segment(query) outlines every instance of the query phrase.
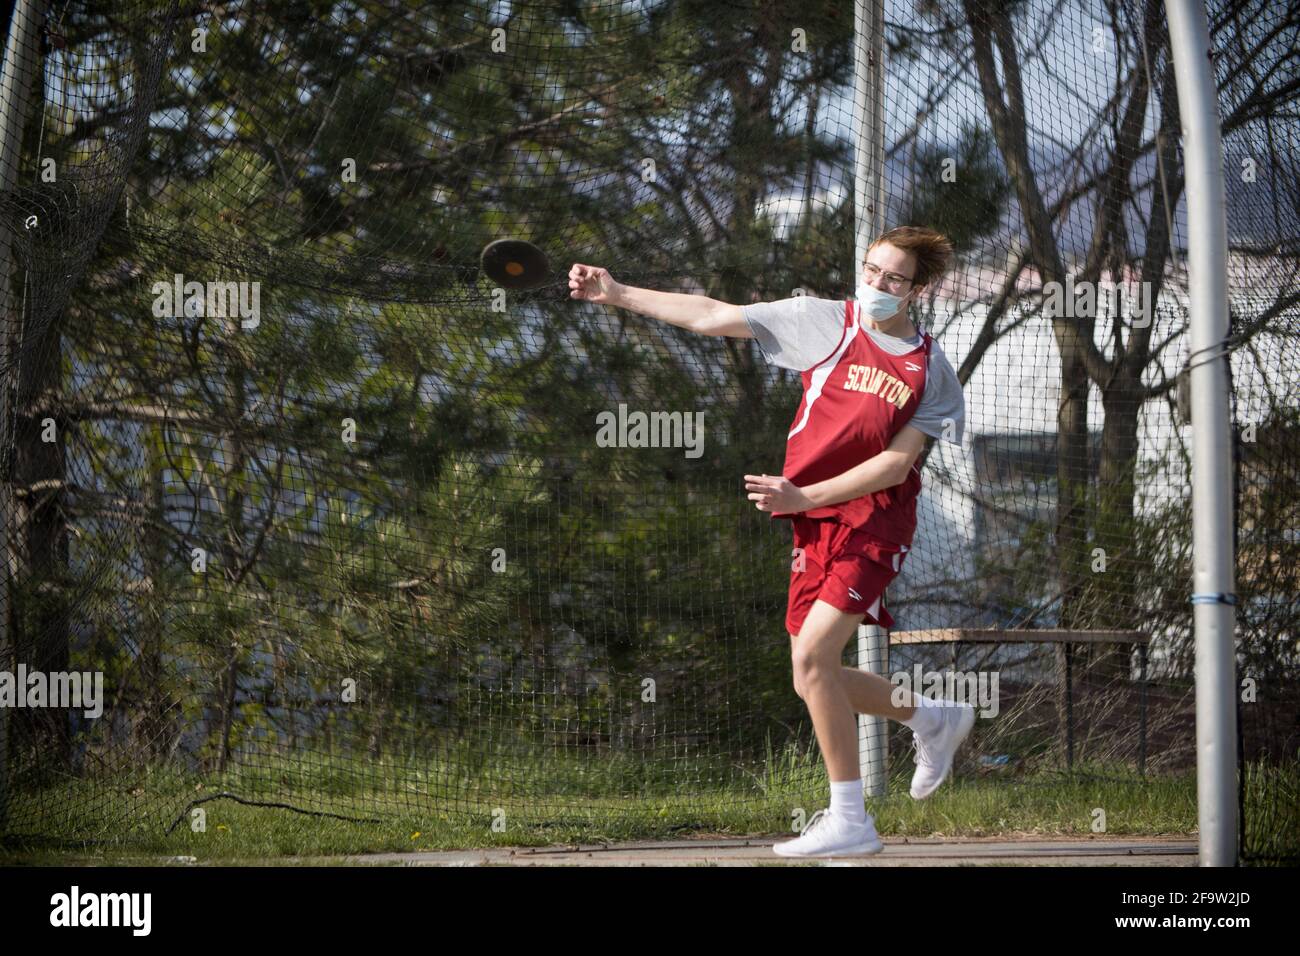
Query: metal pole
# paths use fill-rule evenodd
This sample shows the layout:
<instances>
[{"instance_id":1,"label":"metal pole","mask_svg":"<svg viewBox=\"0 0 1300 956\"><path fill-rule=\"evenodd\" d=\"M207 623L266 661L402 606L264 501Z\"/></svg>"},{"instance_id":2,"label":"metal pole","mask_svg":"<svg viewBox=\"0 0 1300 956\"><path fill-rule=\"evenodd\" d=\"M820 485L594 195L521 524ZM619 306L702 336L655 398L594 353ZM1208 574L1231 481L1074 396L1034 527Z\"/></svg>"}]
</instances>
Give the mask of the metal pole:
<instances>
[{"instance_id":1,"label":"metal pole","mask_svg":"<svg viewBox=\"0 0 1300 956\"><path fill-rule=\"evenodd\" d=\"M1065 669L1066 719L1067 765L1067 771L1072 773L1073 769L1074 748L1073 669L1073 645L1067 641L1064 645Z\"/></svg>"},{"instance_id":2,"label":"metal pole","mask_svg":"<svg viewBox=\"0 0 1300 956\"><path fill-rule=\"evenodd\" d=\"M1232 495L1232 438L1224 341L1228 332L1226 204L1220 124L1206 9L1201 0L1169 0L1166 4L1184 144L1187 195L1191 403L1192 407L1193 607L1196 642L1196 715L1197 777L1200 865L1229 866L1237 864L1236 744Z\"/></svg>"},{"instance_id":3,"label":"metal pole","mask_svg":"<svg viewBox=\"0 0 1300 956\"><path fill-rule=\"evenodd\" d=\"M882 0L856 0L855 38L854 121L860 124L856 129L854 182L855 210L855 260L853 272L855 283L871 241L884 230L884 202L883 17Z\"/></svg>"},{"instance_id":4,"label":"metal pole","mask_svg":"<svg viewBox=\"0 0 1300 956\"><path fill-rule=\"evenodd\" d=\"M10 387L11 377L15 375L19 358L13 345L21 318L17 313L19 298L11 273L13 268L11 250L14 222L6 220L0 227L0 318L3 322L0 359L0 670L15 670L14 649L9 628L9 587L17 567L8 544L13 517L9 475L5 465L11 450L9 444L13 426ZM0 191L12 190L17 182L23 128L28 113L30 85L39 60L38 32L39 14L35 0L18 0L12 10L0 74ZM9 734L8 709L0 706L0 833L5 832L9 805Z\"/></svg>"},{"instance_id":5,"label":"metal pole","mask_svg":"<svg viewBox=\"0 0 1300 956\"><path fill-rule=\"evenodd\" d=\"M882 0L855 0L854 91L855 147L854 181L855 223L855 259L851 274L855 287L870 242L883 231L884 213L883 9ZM883 796L887 795L888 720L881 716L858 714L859 758L866 796ZM863 624L858 629L857 654L858 668L888 677L888 633L881 627Z\"/></svg>"},{"instance_id":6,"label":"metal pole","mask_svg":"<svg viewBox=\"0 0 1300 956\"><path fill-rule=\"evenodd\" d=\"M1139 653L1139 707L1140 729L1140 744L1138 768L1141 775L1145 776L1146 762L1147 734L1147 646L1144 642L1138 645Z\"/></svg>"}]
</instances>

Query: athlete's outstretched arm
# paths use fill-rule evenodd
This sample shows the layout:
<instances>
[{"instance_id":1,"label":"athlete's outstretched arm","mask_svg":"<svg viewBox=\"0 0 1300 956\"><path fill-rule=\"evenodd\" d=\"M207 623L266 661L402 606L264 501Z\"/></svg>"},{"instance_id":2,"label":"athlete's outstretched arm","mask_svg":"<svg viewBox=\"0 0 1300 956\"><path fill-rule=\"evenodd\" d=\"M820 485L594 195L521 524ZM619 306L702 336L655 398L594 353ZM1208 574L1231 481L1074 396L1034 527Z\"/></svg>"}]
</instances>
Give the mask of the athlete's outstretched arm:
<instances>
[{"instance_id":1,"label":"athlete's outstretched arm","mask_svg":"<svg viewBox=\"0 0 1300 956\"><path fill-rule=\"evenodd\" d=\"M570 298L628 309L702 335L747 338L755 337L739 307L702 295L662 292L623 285L614 280L606 268L574 263L569 274Z\"/></svg>"}]
</instances>

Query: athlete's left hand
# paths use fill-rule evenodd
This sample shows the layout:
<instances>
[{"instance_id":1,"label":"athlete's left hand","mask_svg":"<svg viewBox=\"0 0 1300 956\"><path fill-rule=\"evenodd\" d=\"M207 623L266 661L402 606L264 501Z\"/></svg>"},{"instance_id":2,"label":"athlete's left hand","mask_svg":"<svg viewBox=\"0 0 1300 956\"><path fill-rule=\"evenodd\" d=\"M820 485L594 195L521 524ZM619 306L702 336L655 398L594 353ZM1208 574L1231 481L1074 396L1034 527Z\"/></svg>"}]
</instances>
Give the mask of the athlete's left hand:
<instances>
[{"instance_id":1,"label":"athlete's left hand","mask_svg":"<svg viewBox=\"0 0 1300 956\"><path fill-rule=\"evenodd\" d=\"M797 513L812 509L814 505L800 488L782 476L769 476L765 475L745 475L746 488L750 493L748 499L755 502L757 510L778 513Z\"/></svg>"}]
</instances>

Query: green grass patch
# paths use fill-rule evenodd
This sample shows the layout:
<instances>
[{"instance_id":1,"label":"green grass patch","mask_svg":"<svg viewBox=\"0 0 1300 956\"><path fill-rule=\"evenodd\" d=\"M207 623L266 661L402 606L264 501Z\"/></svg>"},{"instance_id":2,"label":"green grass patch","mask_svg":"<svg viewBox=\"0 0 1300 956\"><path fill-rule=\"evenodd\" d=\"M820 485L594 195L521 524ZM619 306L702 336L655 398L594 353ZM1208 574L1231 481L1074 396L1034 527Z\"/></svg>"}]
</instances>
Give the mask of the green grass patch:
<instances>
[{"instance_id":1,"label":"green grass patch","mask_svg":"<svg viewBox=\"0 0 1300 956\"><path fill-rule=\"evenodd\" d=\"M12 796L9 837L0 848L0 863L65 864L152 863L188 856L200 863L282 863L301 857L722 836L779 837L793 833L794 823L828 804L824 766L805 751L791 746L751 767L723 767L713 761L646 767L633 760L509 760L485 761L470 780L450 774L454 758L436 764L386 760L368 762L265 758L241 764L221 777L194 779L169 770L143 769L127 774L68 781L66 785ZM1195 774L1143 777L1117 766L1078 766L1073 773L1042 771L958 777L925 802L909 797L910 762L898 762L886 797L867 798L879 832L888 837L1141 836L1193 836L1197 826ZM1295 854L1297 770L1253 767L1248 775L1248 847Z\"/></svg>"}]
</instances>

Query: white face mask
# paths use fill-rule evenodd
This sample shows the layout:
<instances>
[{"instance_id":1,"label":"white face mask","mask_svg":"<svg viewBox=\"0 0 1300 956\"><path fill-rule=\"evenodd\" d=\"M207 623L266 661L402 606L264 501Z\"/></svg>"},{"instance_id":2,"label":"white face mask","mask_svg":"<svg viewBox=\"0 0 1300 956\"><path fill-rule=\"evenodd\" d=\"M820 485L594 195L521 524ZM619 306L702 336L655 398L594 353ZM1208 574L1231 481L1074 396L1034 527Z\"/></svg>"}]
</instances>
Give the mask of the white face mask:
<instances>
[{"instance_id":1,"label":"white face mask","mask_svg":"<svg viewBox=\"0 0 1300 956\"><path fill-rule=\"evenodd\" d=\"M880 290L874 286L861 281L856 289L856 298L860 306L863 316L879 321L890 318L898 312L902 304L904 297L897 296Z\"/></svg>"}]
</instances>

